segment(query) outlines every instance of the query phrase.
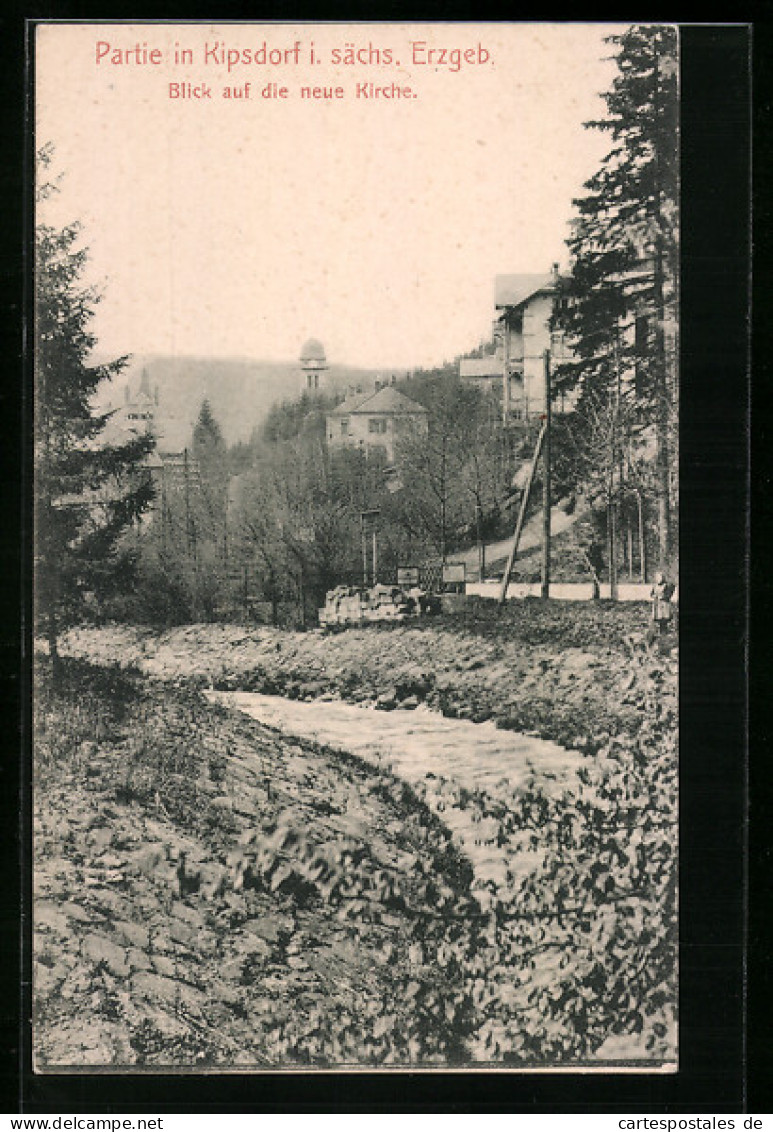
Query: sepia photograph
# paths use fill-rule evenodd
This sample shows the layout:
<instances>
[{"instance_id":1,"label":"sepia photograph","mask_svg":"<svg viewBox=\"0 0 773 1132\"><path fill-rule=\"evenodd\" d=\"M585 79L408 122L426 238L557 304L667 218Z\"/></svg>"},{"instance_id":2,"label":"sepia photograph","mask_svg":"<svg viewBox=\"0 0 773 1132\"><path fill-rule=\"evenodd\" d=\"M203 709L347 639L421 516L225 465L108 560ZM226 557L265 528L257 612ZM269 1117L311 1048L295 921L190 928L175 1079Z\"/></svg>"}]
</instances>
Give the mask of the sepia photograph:
<instances>
[{"instance_id":1,"label":"sepia photograph","mask_svg":"<svg viewBox=\"0 0 773 1132\"><path fill-rule=\"evenodd\" d=\"M29 335L34 375L34 662L32 725L32 1059L35 1073L232 1073L369 1071L678 1072L679 900L679 28L665 23L149 23L40 21L34 28L34 316Z\"/></svg>"}]
</instances>

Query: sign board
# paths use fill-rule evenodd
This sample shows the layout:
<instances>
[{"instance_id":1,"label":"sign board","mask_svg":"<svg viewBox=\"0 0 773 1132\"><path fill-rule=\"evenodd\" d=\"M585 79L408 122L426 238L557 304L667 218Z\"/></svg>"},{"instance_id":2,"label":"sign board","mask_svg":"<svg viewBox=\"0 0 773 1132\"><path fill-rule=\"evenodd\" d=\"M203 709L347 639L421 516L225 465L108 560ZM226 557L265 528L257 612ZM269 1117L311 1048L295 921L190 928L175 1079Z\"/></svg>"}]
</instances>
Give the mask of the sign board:
<instances>
[{"instance_id":1,"label":"sign board","mask_svg":"<svg viewBox=\"0 0 773 1132\"><path fill-rule=\"evenodd\" d=\"M453 584L464 583L466 580L466 568L465 563L446 563L443 567L443 584Z\"/></svg>"},{"instance_id":2,"label":"sign board","mask_svg":"<svg viewBox=\"0 0 773 1132\"><path fill-rule=\"evenodd\" d=\"M419 586L419 567L398 567L397 572L397 582L398 586Z\"/></svg>"}]
</instances>

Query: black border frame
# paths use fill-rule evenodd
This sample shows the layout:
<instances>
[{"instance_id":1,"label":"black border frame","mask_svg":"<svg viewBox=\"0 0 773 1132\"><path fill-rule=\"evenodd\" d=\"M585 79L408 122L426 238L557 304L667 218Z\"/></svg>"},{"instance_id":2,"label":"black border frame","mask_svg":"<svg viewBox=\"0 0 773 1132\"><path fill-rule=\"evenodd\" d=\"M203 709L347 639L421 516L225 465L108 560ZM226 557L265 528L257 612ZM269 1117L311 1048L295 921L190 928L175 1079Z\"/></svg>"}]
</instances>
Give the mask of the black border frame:
<instances>
[{"instance_id":1,"label":"black border frame","mask_svg":"<svg viewBox=\"0 0 773 1132\"><path fill-rule=\"evenodd\" d=\"M29 388L29 369L19 388L13 379L0 388L3 481L24 503L19 511L7 506L0 534L1 706L6 715L5 789L0 791L4 876L0 929L1 1110L31 1114L51 1112L310 1113L336 1112L705 1113L763 1111L773 1098L767 1067L749 1076L746 1054L759 1066L765 1050L747 1046L744 1015L747 989L746 920L748 495L751 88L751 27L746 24L682 26L681 117L682 155L681 700L681 1044L678 1074L405 1073L212 1075L31 1075L25 1032L29 990L20 957L20 897L29 884L28 851L30 800L18 762L18 719L26 742L30 709L26 662L30 602L29 517L30 438L22 391ZM5 160L0 167L6 245L0 275L15 332L6 360L23 361L24 340L17 329L26 252L30 245L30 145L25 122L24 18L92 20L213 19L213 13L191 4L184 15L176 2L161 15L122 5L60 2L4 19L0 64L3 153L25 155L25 163ZM398 3L350 3L333 16L319 0L306 0L302 13L292 0L277 0L271 13L248 13L234 1L219 6L216 20L241 19L492 19L473 5L428 3L409 13ZM754 27L755 52L764 54L768 36ZM766 969L763 938L750 958ZM755 860L765 859L764 840L754 842ZM768 1020L760 1002L754 1012L762 1028ZM20 799L27 828L17 836ZM18 595L27 624L20 633Z\"/></svg>"}]
</instances>

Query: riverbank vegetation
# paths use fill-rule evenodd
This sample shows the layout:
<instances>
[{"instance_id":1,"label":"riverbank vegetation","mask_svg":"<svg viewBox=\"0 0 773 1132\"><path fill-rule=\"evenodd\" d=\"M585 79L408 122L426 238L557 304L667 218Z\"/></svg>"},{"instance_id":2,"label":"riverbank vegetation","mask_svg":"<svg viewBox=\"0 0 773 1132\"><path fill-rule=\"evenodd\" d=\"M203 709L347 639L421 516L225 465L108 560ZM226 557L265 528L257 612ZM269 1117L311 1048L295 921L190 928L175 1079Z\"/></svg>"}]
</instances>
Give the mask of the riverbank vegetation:
<instances>
[{"instance_id":1,"label":"riverbank vegetation","mask_svg":"<svg viewBox=\"0 0 773 1132\"><path fill-rule=\"evenodd\" d=\"M604 1059L672 1060L675 1054L676 840L675 668L672 659L647 645L642 628L615 637L601 612L594 639L582 649L569 645L547 677L551 689L524 682L520 695L524 719L540 704L543 734L572 732L585 756L575 788L558 796L532 781L509 793L460 790L442 779L416 788L350 756L287 738L205 702L195 689L212 683L313 697L332 693L394 711L433 699L433 680L407 679L384 698L384 681L402 679L394 650L407 647L402 628L324 636L255 630L219 642L210 636L234 627L202 626L156 638L119 629L77 636L66 646L102 659L99 667L67 659L67 684L57 693L41 677L36 762L38 912L36 1045L47 1064L130 1064L370 1065L539 1064ZM422 635L457 715L512 659L496 636L488 641L456 624L416 632L403 656L412 656ZM506 860L524 862L491 890L475 885L466 854L448 833L457 807L488 832ZM532 665L551 632L534 622L522 647ZM595 683L606 697L606 727L584 697ZM197 664L230 662L229 679ZM555 684L580 686L563 704ZM450 826L435 806L440 790ZM612 656L627 660L617 672Z\"/></svg>"}]
</instances>

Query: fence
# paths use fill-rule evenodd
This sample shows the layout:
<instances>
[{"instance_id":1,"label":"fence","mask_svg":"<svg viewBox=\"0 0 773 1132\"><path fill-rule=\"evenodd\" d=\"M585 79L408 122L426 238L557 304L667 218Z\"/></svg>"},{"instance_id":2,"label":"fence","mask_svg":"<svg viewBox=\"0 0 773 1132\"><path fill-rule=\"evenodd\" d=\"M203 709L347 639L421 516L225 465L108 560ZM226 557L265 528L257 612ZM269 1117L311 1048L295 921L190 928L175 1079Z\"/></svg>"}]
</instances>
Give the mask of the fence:
<instances>
[{"instance_id":1,"label":"fence","mask_svg":"<svg viewBox=\"0 0 773 1132\"><path fill-rule=\"evenodd\" d=\"M594 588L592 583L552 583L549 588L549 597L553 599L573 601L588 601L594 598ZM642 584L619 584L617 598L621 602L650 600L650 586ZM499 599L501 587L499 581L487 581L480 583L467 583L466 594L493 599ZM541 596L541 583L509 583L507 591L507 600L511 599ZM609 600L611 596L609 583L601 583L598 598Z\"/></svg>"}]
</instances>

